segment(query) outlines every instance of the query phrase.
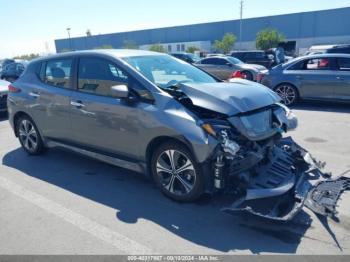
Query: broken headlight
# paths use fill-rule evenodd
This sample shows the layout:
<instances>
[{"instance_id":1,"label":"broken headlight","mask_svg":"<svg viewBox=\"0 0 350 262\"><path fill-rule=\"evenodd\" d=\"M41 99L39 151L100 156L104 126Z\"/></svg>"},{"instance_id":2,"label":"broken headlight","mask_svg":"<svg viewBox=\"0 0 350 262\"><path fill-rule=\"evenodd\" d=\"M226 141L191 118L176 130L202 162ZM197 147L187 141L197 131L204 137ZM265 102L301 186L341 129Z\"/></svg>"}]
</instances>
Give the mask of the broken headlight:
<instances>
[{"instance_id":1,"label":"broken headlight","mask_svg":"<svg viewBox=\"0 0 350 262\"><path fill-rule=\"evenodd\" d=\"M291 131L296 129L298 125L298 120L295 114L286 106L280 103L276 103L277 107L278 106L280 107L278 109L274 111L274 113L277 119L282 126L284 126L286 132L287 131Z\"/></svg>"},{"instance_id":2,"label":"broken headlight","mask_svg":"<svg viewBox=\"0 0 350 262\"><path fill-rule=\"evenodd\" d=\"M228 122L220 120L211 120L213 121L209 121L201 123L201 127L210 135L217 139L219 141L222 146L223 151L231 156L233 156L240 150L240 146L234 141L232 140L230 136L232 136L232 128Z\"/></svg>"},{"instance_id":3,"label":"broken headlight","mask_svg":"<svg viewBox=\"0 0 350 262\"><path fill-rule=\"evenodd\" d=\"M217 139L219 139L220 132L223 130L230 130L231 128L231 126L226 121L222 120L211 120L205 121L205 120L199 123L199 124L206 133L212 136Z\"/></svg>"}]
</instances>

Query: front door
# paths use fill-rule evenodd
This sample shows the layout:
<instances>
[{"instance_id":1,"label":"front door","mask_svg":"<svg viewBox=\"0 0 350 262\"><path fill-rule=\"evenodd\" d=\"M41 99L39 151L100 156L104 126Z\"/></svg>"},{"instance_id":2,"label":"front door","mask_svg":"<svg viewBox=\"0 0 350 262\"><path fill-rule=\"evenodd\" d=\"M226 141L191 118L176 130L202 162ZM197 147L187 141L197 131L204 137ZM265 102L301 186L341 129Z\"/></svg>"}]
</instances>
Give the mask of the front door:
<instances>
[{"instance_id":1,"label":"front door","mask_svg":"<svg viewBox=\"0 0 350 262\"><path fill-rule=\"evenodd\" d=\"M72 78L73 58L59 58L43 62L40 74L40 79L41 83L28 85L29 97L33 100L32 105L29 109L33 118L45 137L58 140L64 140L71 137L70 103L72 92Z\"/></svg>"},{"instance_id":2,"label":"front door","mask_svg":"<svg viewBox=\"0 0 350 262\"><path fill-rule=\"evenodd\" d=\"M127 100L117 98L112 96L111 87L118 85L124 85L128 86L129 90L133 91L134 80L118 66L112 62L103 58L87 57L81 57L79 60L78 77L78 89L73 93L71 102L72 114L72 125L74 141L80 145L95 150L101 150L101 153L111 153L118 158L128 156L135 159L139 153L137 140L139 133L139 115L144 105L142 102L131 102Z\"/></svg>"}]
</instances>

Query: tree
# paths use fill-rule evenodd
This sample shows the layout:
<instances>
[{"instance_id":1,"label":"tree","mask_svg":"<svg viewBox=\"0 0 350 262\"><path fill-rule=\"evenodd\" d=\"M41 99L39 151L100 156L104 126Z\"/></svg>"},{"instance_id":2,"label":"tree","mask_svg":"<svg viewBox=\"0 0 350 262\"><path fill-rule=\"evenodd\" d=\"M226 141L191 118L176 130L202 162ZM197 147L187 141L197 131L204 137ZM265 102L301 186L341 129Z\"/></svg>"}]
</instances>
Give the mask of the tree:
<instances>
[{"instance_id":1,"label":"tree","mask_svg":"<svg viewBox=\"0 0 350 262\"><path fill-rule=\"evenodd\" d=\"M35 59L36 58L40 56L39 54L31 53L32 54L19 55L12 58L14 59L29 60Z\"/></svg>"},{"instance_id":2,"label":"tree","mask_svg":"<svg viewBox=\"0 0 350 262\"><path fill-rule=\"evenodd\" d=\"M193 46L189 46L188 48L187 46L186 52L189 53L195 53L195 51L199 51L201 50L197 47Z\"/></svg>"},{"instance_id":3,"label":"tree","mask_svg":"<svg viewBox=\"0 0 350 262\"><path fill-rule=\"evenodd\" d=\"M94 49L113 49L113 46L111 45L105 44L99 47L95 47Z\"/></svg>"},{"instance_id":4,"label":"tree","mask_svg":"<svg viewBox=\"0 0 350 262\"><path fill-rule=\"evenodd\" d=\"M164 47L162 46L164 45L158 44L154 44L149 47L149 51L152 51L162 53L166 53L166 51Z\"/></svg>"},{"instance_id":5,"label":"tree","mask_svg":"<svg viewBox=\"0 0 350 262\"><path fill-rule=\"evenodd\" d=\"M221 52L225 54L229 53L232 49L237 39L235 35L231 33L226 33L222 39L223 40L216 40L213 45L213 48L217 51Z\"/></svg>"},{"instance_id":6,"label":"tree","mask_svg":"<svg viewBox=\"0 0 350 262\"><path fill-rule=\"evenodd\" d=\"M277 31L277 30L270 28L266 28L258 33L256 39L256 47L259 49L264 50L268 50L268 49L277 47L279 43L284 41L285 40L285 36Z\"/></svg>"},{"instance_id":7,"label":"tree","mask_svg":"<svg viewBox=\"0 0 350 262\"><path fill-rule=\"evenodd\" d=\"M136 44L137 43L131 40L124 40L123 43L123 48L126 49L139 49L139 46Z\"/></svg>"}]
</instances>

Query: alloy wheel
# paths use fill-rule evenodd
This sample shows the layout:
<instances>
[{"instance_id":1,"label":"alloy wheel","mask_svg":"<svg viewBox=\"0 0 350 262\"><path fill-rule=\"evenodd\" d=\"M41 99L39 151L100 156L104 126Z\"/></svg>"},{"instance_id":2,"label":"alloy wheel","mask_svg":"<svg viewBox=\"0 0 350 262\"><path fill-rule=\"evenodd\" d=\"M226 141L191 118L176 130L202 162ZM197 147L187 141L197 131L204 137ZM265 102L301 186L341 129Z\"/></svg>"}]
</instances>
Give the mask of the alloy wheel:
<instances>
[{"instance_id":1,"label":"alloy wheel","mask_svg":"<svg viewBox=\"0 0 350 262\"><path fill-rule=\"evenodd\" d=\"M166 190L172 194L179 195L179 196L188 195L193 189L195 185L196 181L196 174L195 170L194 165L190 159L183 153L179 151L175 150L166 150L158 157L156 165L156 171L162 185Z\"/></svg>"},{"instance_id":2,"label":"alloy wheel","mask_svg":"<svg viewBox=\"0 0 350 262\"><path fill-rule=\"evenodd\" d=\"M281 85L275 89L275 92L282 98L283 102L285 105L289 105L293 104L296 100L297 96L295 89L292 86L288 85Z\"/></svg>"},{"instance_id":3,"label":"alloy wheel","mask_svg":"<svg viewBox=\"0 0 350 262\"><path fill-rule=\"evenodd\" d=\"M33 124L28 120L27 119L23 119L20 123L19 130L19 137L22 143L22 144L25 148L26 149L31 152L35 152L37 150L38 144L38 135L35 129Z\"/></svg>"}]
</instances>

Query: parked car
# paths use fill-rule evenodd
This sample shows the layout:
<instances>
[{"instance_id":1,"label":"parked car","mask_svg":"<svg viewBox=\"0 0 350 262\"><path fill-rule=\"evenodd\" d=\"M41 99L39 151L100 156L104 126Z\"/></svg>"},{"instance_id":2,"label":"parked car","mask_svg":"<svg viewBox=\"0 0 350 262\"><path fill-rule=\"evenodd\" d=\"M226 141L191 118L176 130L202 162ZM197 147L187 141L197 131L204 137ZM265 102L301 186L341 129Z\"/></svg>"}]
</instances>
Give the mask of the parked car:
<instances>
[{"instance_id":1,"label":"parked car","mask_svg":"<svg viewBox=\"0 0 350 262\"><path fill-rule=\"evenodd\" d=\"M190 53L180 52L175 52L177 53L173 53L169 54L175 57L191 64L195 63L200 60L200 57L194 54Z\"/></svg>"},{"instance_id":2,"label":"parked car","mask_svg":"<svg viewBox=\"0 0 350 262\"><path fill-rule=\"evenodd\" d=\"M213 57L205 58L197 62L195 65L200 68L217 77L222 80L227 80L232 79L236 71L240 71L243 77L248 80L256 81L258 75L261 71L266 70L266 67L259 65L250 64L246 64L239 60L233 57L225 56L219 56Z\"/></svg>"},{"instance_id":3,"label":"parked car","mask_svg":"<svg viewBox=\"0 0 350 262\"><path fill-rule=\"evenodd\" d=\"M11 59L3 59L5 60L1 60L0 65L0 74L3 69L4 68L9 64L16 62L15 60Z\"/></svg>"},{"instance_id":4,"label":"parked car","mask_svg":"<svg viewBox=\"0 0 350 262\"><path fill-rule=\"evenodd\" d=\"M350 45L348 44L343 44L339 45L319 45L311 46L309 50L306 54L309 55L313 54L330 53L341 53L350 54Z\"/></svg>"},{"instance_id":5,"label":"parked car","mask_svg":"<svg viewBox=\"0 0 350 262\"><path fill-rule=\"evenodd\" d=\"M8 87L10 84L9 82L2 80L0 80L0 113L6 112L7 110L7 103Z\"/></svg>"},{"instance_id":6,"label":"parked car","mask_svg":"<svg viewBox=\"0 0 350 262\"><path fill-rule=\"evenodd\" d=\"M266 51L255 50L257 51L232 51L230 55L248 64L256 64L264 66L267 68L269 68L274 64L274 60L273 55L269 55L264 52Z\"/></svg>"},{"instance_id":7,"label":"parked car","mask_svg":"<svg viewBox=\"0 0 350 262\"><path fill-rule=\"evenodd\" d=\"M198 68L165 54L138 50L101 50L65 53L32 61L22 76L8 88L9 121L24 150L31 155L37 155L52 147L62 147L128 169L150 175L163 193L174 200L186 202L198 199L204 192L211 193L222 191L228 193L234 203L224 210L228 212L246 212L271 219L289 220L303 207L309 190L318 190L310 185L310 180L317 181L316 175L308 175L307 170L317 170L317 165L307 153L290 139L283 138L282 133L296 128L297 120L293 113L280 103L280 98L271 90L260 84L245 80L237 80L231 83L221 82ZM260 205L265 198L269 202L268 206ZM308 204L319 200L308 199ZM317 198L322 199L322 191Z\"/></svg>"},{"instance_id":8,"label":"parked car","mask_svg":"<svg viewBox=\"0 0 350 262\"><path fill-rule=\"evenodd\" d=\"M20 63L14 62L16 63L11 63L5 66L1 72L1 79L4 79L10 82L14 82L23 72L25 69L26 64L22 63Z\"/></svg>"},{"instance_id":9,"label":"parked car","mask_svg":"<svg viewBox=\"0 0 350 262\"><path fill-rule=\"evenodd\" d=\"M279 66L272 69L268 72L264 72L261 78L262 83L278 93L281 97L286 105L290 105L295 103L299 100L316 100L339 101L350 101L350 55L342 54L320 54L301 57Z\"/></svg>"}]
</instances>

